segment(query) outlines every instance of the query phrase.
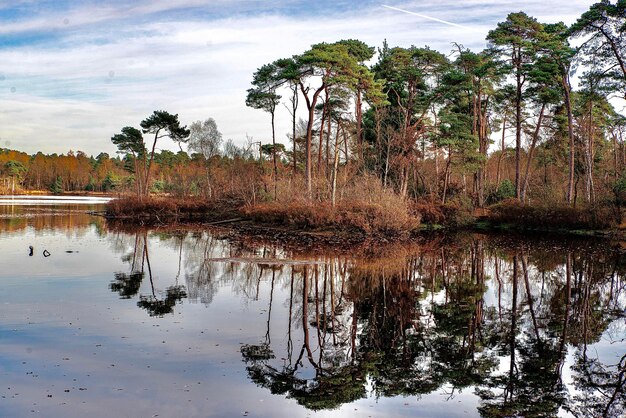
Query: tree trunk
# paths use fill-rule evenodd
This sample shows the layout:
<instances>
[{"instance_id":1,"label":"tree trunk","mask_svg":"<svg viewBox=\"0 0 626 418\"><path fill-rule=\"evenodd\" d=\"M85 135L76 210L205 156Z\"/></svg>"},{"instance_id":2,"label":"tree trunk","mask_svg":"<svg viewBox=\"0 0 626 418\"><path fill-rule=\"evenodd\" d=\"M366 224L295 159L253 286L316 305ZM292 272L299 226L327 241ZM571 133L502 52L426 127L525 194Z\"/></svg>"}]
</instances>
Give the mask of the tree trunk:
<instances>
[{"instance_id":1,"label":"tree trunk","mask_svg":"<svg viewBox=\"0 0 626 418\"><path fill-rule=\"evenodd\" d=\"M404 199L407 195L408 185L409 171L407 167L402 167L401 183L400 194Z\"/></svg>"},{"instance_id":2,"label":"tree trunk","mask_svg":"<svg viewBox=\"0 0 626 418\"><path fill-rule=\"evenodd\" d=\"M575 164L575 144L573 130L573 118L571 106L571 94L570 96L571 88L568 73L568 69L562 69L562 83L564 90L565 105L567 113L568 125L569 153L568 181L567 200L570 205L574 204L574 186Z\"/></svg>"},{"instance_id":3,"label":"tree trunk","mask_svg":"<svg viewBox=\"0 0 626 418\"><path fill-rule=\"evenodd\" d=\"M145 171L144 194L147 198L149 195L149 178L152 162L153 161L158 137L158 132L159 134L160 130L157 130L154 139L153 144L150 155L150 159L149 160Z\"/></svg>"},{"instance_id":4,"label":"tree trunk","mask_svg":"<svg viewBox=\"0 0 626 418\"><path fill-rule=\"evenodd\" d=\"M305 151L305 177L307 197L312 200L312 190L311 149L315 107L317 100L320 94L326 86L324 82L314 93L312 99L309 98L305 89L302 83L298 83L305 98L308 111L308 116Z\"/></svg>"},{"instance_id":5,"label":"tree trunk","mask_svg":"<svg viewBox=\"0 0 626 418\"><path fill-rule=\"evenodd\" d=\"M505 144L506 122L506 112L505 112L503 120L502 132L501 141L501 152L499 156L498 157L497 167L496 180L496 186L499 186L500 182L501 174L501 164L504 156L505 150Z\"/></svg>"},{"instance_id":6,"label":"tree trunk","mask_svg":"<svg viewBox=\"0 0 626 418\"><path fill-rule=\"evenodd\" d=\"M143 194L141 182L141 176L139 172L138 167L137 158L134 156L135 178L136 189L137 197L141 199L141 198Z\"/></svg>"},{"instance_id":7,"label":"tree trunk","mask_svg":"<svg viewBox=\"0 0 626 418\"><path fill-rule=\"evenodd\" d=\"M450 174L451 158L451 147L449 147L447 160L444 175L444 186L442 196L442 204L446 203L447 192L449 181Z\"/></svg>"},{"instance_id":8,"label":"tree trunk","mask_svg":"<svg viewBox=\"0 0 626 418\"><path fill-rule=\"evenodd\" d=\"M439 149L435 147L435 152L434 150L435 156L434 160L435 166L435 191L435 195L439 195Z\"/></svg>"},{"instance_id":9,"label":"tree trunk","mask_svg":"<svg viewBox=\"0 0 626 418\"><path fill-rule=\"evenodd\" d=\"M516 97L515 101L516 109L516 138L515 161L515 198L520 199L521 192L520 171L521 138L522 128L522 90L521 57L521 51L518 50L516 54Z\"/></svg>"},{"instance_id":10,"label":"tree trunk","mask_svg":"<svg viewBox=\"0 0 626 418\"><path fill-rule=\"evenodd\" d=\"M271 112L272 139L273 149L272 155L273 159L274 177L274 200L277 201L277 189L278 173L276 153L275 129L275 108L273 108Z\"/></svg>"},{"instance_id":11,"label":"tree trunk","mask_svg":"<svg viewBox=\"0 0 626 418\"><path fill-rule=\"evenodd\" d=\"M486 179L486 165L489 139L487 133L487 124L486 107L488 106L489 98L488 96L485 101L485 109L484 113L482 105L477 106L478 112L478 126L477 124L479 143L479 154L484 158L480 161L480 165L476 176L477 190L477 207L484 207L484 191ZM479 103L482 102L480 90L478 98Z\"/></svg>"},{"instance_id":12,"label":"tree trunk","mask_svg":"<svg viewBox=\"0 0 626 418\"><path fill-rule=\"evenodd\" d=\"M329 167L330 161L330 140L332 132L332 125L331 120L329 120L327 126L326 140L325 149L325 158L324 171L327 178L328 174Z\"/></svg>"},{"instance_id":13,"label":"tree trunk","mask_svg":"<svg viewBox=\"0 0 626 418\"><path fill-rule=\"evenodd\" d=\"M374 112L375 120L375 126L376 144L378 153L377 154L376 169L377 173L380 173L381 166L383 158L383 150L381 130L381 117L379 108L375 108L375 114ZM383 185L385 180L383 175Z\"/></svg>"},{"instance_id":14,"label":"tree trunk","mask_svg":"<svg viewBox=\"0 0 626 418\"><path fill-rule=\"evenodd\" d=\"M593 118L593 103L590 99L589 104L587 135L587 140L585 146L586 178L585 186L586 196L586 201L589 203L593 203L595 199L593 175L594 157Z\"/></svg>"},{"instance_id":15,"label":"tree trunk","mask_svg":"<svg viewBox=\"0 0 626 418\"><path fill-rule=\"evenodd\" d=\"M521 196L520 197L522 202L525 203L529 179L529 172L532 161L534 150L538 139L546 105L547 104L543 103L540 111L536 127L534 131L530 147L529 149L527 161L525 166L524 177L522 184Z\"/></svg>"},{"instance_id":16,"label":"tree trunk","mask_svg":"<svg viewBox=\"0 0 626 418\"><path fill-rule=\"evenodd\" d=\"M362 108L361 89L357 87L355 103L356 125L356 131L357 139L359 154L359 158L362 165L364 162L364 148L362 128Z\"/></svg>"},{"instance_id":17,"label":"tree trunk","mask_svg":"<svg viewBox=\"0 0 626 418\"><path fill-rule=\"evenodd\" d=\"M325 123L328 118L328 105L329 97L328 90L329 89L325 88L325 99L323 107L320 125L319 140L318 152L317 169L318 177L321 170L321 166L323 151L323 140Z\"/></svg>"},{"instance_id":18,"label":"tree trunk","mask_svg":"<svg viewBox=\"0 0 626 418\"><path fill-rule=\"evenodd\" d=\"M334 158L332 174L331 193L331 201L333 208L336 204L336 192L337 176L339 157L339 136L340 126L338 123L337 130L335 139L334 150Z\"/></svg>"},{"instance_id":19,"label":"tree trunk","mask_svg":"<svg viewBox=\"0 0 626 418\"><path fill-rule=\"evenodd\" d=\"M298 94L297 85L294 84L292 88L293 94L291 101L292 103L292 130L293 152L293 173L295 174L297 170L297 162L296 139L296 113L298 105Z\"/></svg>"},{"instance_id":20,"label":"tree trunk","mask_svg":"<svg viewBox=\"0 0 626 418\"><path fill-rule=\"evenodd\" d=\"M620 171L618 169L618 151L617 140L617 136L614 131L613 133L612 131L611 136L611 137L613 145L614 173L614 180L618 180Z\"/></svg>"}]
</instances>

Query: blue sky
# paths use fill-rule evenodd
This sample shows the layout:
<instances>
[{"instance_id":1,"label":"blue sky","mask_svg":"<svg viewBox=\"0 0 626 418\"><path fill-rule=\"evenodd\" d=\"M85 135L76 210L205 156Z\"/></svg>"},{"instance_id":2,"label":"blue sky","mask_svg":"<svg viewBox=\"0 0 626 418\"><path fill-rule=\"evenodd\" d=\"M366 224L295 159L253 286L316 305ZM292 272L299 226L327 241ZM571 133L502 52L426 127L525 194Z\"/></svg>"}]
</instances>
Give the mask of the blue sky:
<instances>
[{"instance_id":1,"label":"blue sky","mask_svg":"<svg viewBox=\"0 0 626 418\"><path fill-rule=\"evenodd\" d=\"M267 114L245 107L245 96L253 71L265 63L302 52L314 43L355 37L373 46L380 46L385 38L391 46L428 45L445 53L451 52L453 41L474 49L483 49L485 35L510 12L522 10L544 22L563 21L570 24L591 5L594 1L562 0L495 1L491 0L353 1L295 1L202 0L74 1L0 0L0 145L33 153L37 151L64 153L71 149L96 154L102 151L115 153L109 138L124 126L136 126L154 110L163 109L178 114L184 124L213 116L224 136L242 145L248 135L263 141L269 140L270 132ZM289 127L289 113L285 110L277 115L277 140L285 142ZM172 144L164 142L162 147L174 149ZM434 19L446 21L463 27L445 24ZM414 13L406 13L383 5Z\"/></svg>"}]
</instances>

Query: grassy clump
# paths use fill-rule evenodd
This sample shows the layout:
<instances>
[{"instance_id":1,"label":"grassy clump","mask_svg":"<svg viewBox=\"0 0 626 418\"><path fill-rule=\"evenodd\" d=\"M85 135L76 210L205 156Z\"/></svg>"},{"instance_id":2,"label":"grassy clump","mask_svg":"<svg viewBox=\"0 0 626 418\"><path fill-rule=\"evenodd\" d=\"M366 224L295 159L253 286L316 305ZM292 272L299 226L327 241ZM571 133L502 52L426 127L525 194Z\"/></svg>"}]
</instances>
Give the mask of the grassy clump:
<instances>
[{"instance_id":1,"label":"grassy clump","mask_svg":"<svg viewBox=\"0 0 626 418\"><path fill-rule=\"evenodd\" d=\"M364 202L342 202L334 207L327 202L317 202L296 201L286 204L275 202L264 203L245 208L244 214L257 222L285 225L306 229L317 229L334 228L344 230L357 230L364 233L400 234L409 232L419 226L419 217L410 213L406 205L390 207L380 203Z\"/></svg>"}]
</instances>

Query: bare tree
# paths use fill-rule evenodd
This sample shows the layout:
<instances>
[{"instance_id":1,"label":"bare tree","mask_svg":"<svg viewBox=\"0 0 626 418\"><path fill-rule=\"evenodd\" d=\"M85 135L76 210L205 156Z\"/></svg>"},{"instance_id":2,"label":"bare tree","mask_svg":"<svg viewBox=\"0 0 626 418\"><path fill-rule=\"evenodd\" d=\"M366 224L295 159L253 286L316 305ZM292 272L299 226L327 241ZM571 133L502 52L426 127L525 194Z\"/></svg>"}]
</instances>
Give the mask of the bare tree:
<instances>
[{"instance_id":1,"label":"bare tree","mask_svg":"<svg viewBox=\"0 0 626 418\"><path fill-rule=\"evenodd\" d=\"M208 196L211 197L212 193L209 164L212 157L219 154L220 146L222 142L222 135L218 129L216 122L212 117L205 120L193 122L190 126L190 133L188 145L189 149L199 153L204 156L206 163L206 173Z\"/></svg>"}]
</instances>

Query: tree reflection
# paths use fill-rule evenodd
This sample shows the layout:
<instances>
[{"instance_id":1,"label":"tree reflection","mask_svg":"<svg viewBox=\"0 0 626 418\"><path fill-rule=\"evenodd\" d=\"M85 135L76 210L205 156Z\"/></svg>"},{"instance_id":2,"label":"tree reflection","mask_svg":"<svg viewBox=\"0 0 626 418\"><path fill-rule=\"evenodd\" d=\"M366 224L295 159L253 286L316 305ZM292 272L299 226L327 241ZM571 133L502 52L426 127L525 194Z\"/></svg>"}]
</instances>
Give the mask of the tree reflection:
<instances>
[{"instance_id":1,"label":"tree reflection","mask_svg":"<svg viewBox=\"0 0 626 418\"><path fill-rule=\"evenodd\" d=\"M333 278L334 270L325 270L320 276L320 269L306 266L291 267L291 285L295 283L296 276L300 276L302 310L301 316L302 344L296 360L292 361L293 355L291 351L283 365L278 367L269 363L274 356L251 355L250 345L242 347L242 353L250 379L260 386L268 388L273 394L285 394L310 410L331 409L363 397L366 392L364 386L365 374L359 364L347 363L326 345L336 348L345 345L345 339L338 335L340 328L336 313L341 310L341 298L336 298ZM291 338L291 318L295 295L291 287L289 303L290 309L289 334ZM301 372L306 365L312 370L312 377L306 378L307 371ZM274 284L275 272L272 271L272 291ZM287 349L293 350L290 337ZM314 351L319 353L318 358L314 357ZM270 308L273 299L270 292ZM270 317L268 313L268 328ZM311 327L315 329L312 334Z\"/></svg>"},{"instance_id":2,"label":"tree reflection","mask_svg":"<svg viewBox=\"0 0 626 418\"><path fill-rule=\"evenodd\" d=\"M165 294L165 298L159 299L155 294L146 296L144 295L140 295L140 299L137 303L138 306L146 310L152 316L162 316L173 312L174 306L180 301L187 296L183 286L171 286L166 289Z\"/></svg>"},{"instance_id":3,"label":"tree reflection","mask_svg":"<svg viewBox=\"0 0 626 418\"><path fill-rule=\"evenodd\" d=\"M561 264L538 257L538 252L523 245L506 248L487 249L481 236L455 246L398 254L393 258L358 260L325 259L323 264L293 268L287 277L291 286L300 286L303 296L294 299L292 292L288 304L290 323L294 304L301 315L301 349L295 363L287 361L281 366L274 357L254 358L242 351L251 380L275 394L287 395L310 409L328 409L367 396L420 396L443 390L451 397L469 387L480 399L479 413L483 416L554 416L565 410L584 416L618 416L623 411L624 391L624 358L607 373L606 367L579 355L578 365L571 368L576 388L582 394L574 396L562 376L567 354L581 345L580 334L589 343L598 341L599 337L616 318L616 305L623 313L624 293L622 280L618 283L610 277L623 277L623 270L616 270L611 259L588 258L574 249L561 256Z\"/></svg>"},{"instance_id":4,"label":"tree reflection","mask_svg":"<svg viewBox=\"0 0 626 418\"><path fill-rule=\"evenodd\" d=\"M480 415L487 417L520 416L556 416L568 412L576 416L621 416L625 413L626 357L614 356L616 346L625 351L626 264L623 256L604 245L570 244L499 239L476 235L422 241L418 244L391 246L353 256L304 254L308 261L299 261L297 253L262 244L249 245L231 244L208 233L161 234L159 238L177 253L179 272L163 293L155 289L146 235L134 235L135 248L124 256L130 266L129 273L117 273L110 287L123 298L139 297L138 305L154 316L166 315L189 292L193 300L209 304L224 285L248 303L263 304L263 319L257 342L241 345L241 354L250 380L274 394L288 397L311 410L332 409L365 397L420 396L445 393L450 400L462 392L476 395ZM142 293L141 283L147 276L151 291ZM178 285L178 277L184 277L188 287Z\"/></svg>"},{"instance_id":5,"label":"tree reflection","mask_svg":"<svg viewBox=\"0 0 626 418\"><path fill-rule=\"evenodd\" d=\"M621 358L617 364L611 365L604 364L599 358L591 358L583 354L577 356L573 369L575 373L574 385L581 392L575 396L576 401L571 410L578 415L595 416L626 416L626 409L625 387L626 383L626 354Z\"/></svg>"},{"instance_id":6,"label":"tree reflection","mask_svg":"<svg viewBox=\"0 0 626 418\"><path fill-rule=\"evenodd\" d=\"M612 260L574 251L567 252L563 261L566 269L558 268L553 282L540 289L542 294L547 293L545 306L537 305L532 293L530 270L524 248L514 250L513 262L510 336L519 328L519 336L510 339L510 368L508 374L496 374L486 379L484 387L476 390L483 402L479 409L482 416L557 416L561 410L573 412L578 416L621 416L615 411L623 411L624 396L623 385L623 360L619 361L620 365L611 367L611 378L584 355L587 344L598 341L607 328L617 318L608 307L620 303L623 314L623 288L608 297L603 291L607 278L617 273ZM572 350L584 353L576 355L578 361L569 369L573 376L575 389L584 395L573 394L563 380L563 368L566 356ZM526 294L525 303L520 303L517 299L519 285L517 262L521 262L523 285ZM608 396L601 387L605 382L612 390ZM595 378L590 378L592 369L599 371ZM542 271L537 270L536 275L545 277ZM612 405L622 404L621 408Z\"/></svg>"},{"instance_id":7,"label":"tree reflection","mask_svg":"<svg viewBox=\"0 0 626 418\"><path fill-rule=\"evenodd\" d=\"M121 299L129 299L137 295L141 286L144 276L144 272L124 273L114 273L115 280L110 284L110 289L114 292L118 292Z\"/></svg>"},{"instance_id":8,"label":"tree reflection","mask_svg":"<svg viewBox=\"0 0 626 418\"><path fill-rule=\"evenodd\" d=\"M184 286L178 284L178 276L180 273L180 268L182 260L182 240L178 241L181 251L179 261L179 272L175 279L175 284L166 288L164 292L157 292L154 283L149 253L148 234L146 230L135 232L131 251L122 257L124 261L128 262L130 266L130 273L124 273L120 272L114 273L114 279L109 286L112 291L118 293L122 299L129 299L135 297L140 292L142 283L146 273L149 279L151 293L148 295L140 294L137 306L147 311L150 316L162 316L172 313L174 308L177 303L187 296L186 291Z\"/></svg>"}]
</instances>

